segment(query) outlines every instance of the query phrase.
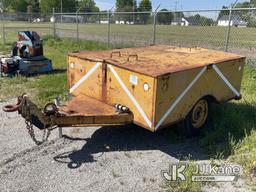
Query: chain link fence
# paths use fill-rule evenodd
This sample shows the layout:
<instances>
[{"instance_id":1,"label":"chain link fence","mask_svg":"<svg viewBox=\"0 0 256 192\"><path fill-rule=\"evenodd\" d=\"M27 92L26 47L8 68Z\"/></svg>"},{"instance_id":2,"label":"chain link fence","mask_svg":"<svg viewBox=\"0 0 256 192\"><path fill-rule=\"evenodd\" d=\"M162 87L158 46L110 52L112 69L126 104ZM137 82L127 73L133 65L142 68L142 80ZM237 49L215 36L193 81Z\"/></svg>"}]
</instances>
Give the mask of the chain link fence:
<instances>
[{"instance_id":1,"label":"chain link fence","mask_svg":"<svg viewBox=\"0 0 256 192\"><path fill-rule=\"evenodd\" d=\"M245 8L239 9L235 8L233 9L209 10L181 11L129 12L117 12L109 11L94 13L81 13L78 11L74 13L58 13L54 11L48 14L36 13L31 14L23 13L6 13L2 14L2 32L1 36L3 44L16 40L14 34L21 30L36 30L41 36L48 35L73 38L77 40L89 40L103 42L107 43L110 48L129 46L139 46L155 44L168 44L178 46L195 47L195 46L238 53L247 56L252 63L256 62L256 8Z\"/></svg>"}]
</instances>

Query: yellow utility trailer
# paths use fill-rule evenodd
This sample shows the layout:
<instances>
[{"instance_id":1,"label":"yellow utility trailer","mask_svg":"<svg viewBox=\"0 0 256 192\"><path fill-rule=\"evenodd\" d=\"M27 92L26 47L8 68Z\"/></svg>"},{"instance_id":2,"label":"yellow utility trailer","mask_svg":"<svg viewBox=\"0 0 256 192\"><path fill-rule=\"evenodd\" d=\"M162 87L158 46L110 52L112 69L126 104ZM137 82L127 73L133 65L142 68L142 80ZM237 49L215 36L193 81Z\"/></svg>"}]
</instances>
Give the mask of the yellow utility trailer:
<instances>
[{"instance_id":1,"label":"yellow utility trailer","mask_svg":"<svg viewBox=\"0 0 256 192\"><path fill-rule=\"evenodd\" d=\"M17 106L6 106L4 111L13 111L16 109L28 120L40 127L39 124L46 127L52 124L63 127L71 126L112 125L133 123L145 128L153 132L185 119L191 124L192 128L197 129L202 127L206 122L208 115L210 102L216 102L221 103L226 102L232 99L241 99L240 91L241 83L245 61L245 57L229 53L196 47L192 48L185 48L166 45L156 45L137 48L130 48L102 51L88 51L68 53L68 83L70 93L74 98L63 106L48 104L42 113L25 95L20 98Z\"/></svg>"},{"instance_id":2,"label":"yellow utility trailer","mask_svg":"<svg viewBox=\"0 0 256 192\"><path fill-rule=\"evenodd\" d=\"M238 99L242 96L239 94L245 61L245 57L229 53L199 48L185 48L161 45L147 47L123 49L111 51L103 51L70 53L68 56L68 78L70 93L75 97L82 95L90 97L112 106L117 103L128 107L132 112L134 116L133 122L149 130L154 131L185 119L194 106L196 107L194 117L194 123L198 123L199 127L204 124L208 113L208 102L213 101L222 103L232 99Z\"/></svg>"}]
</instances>

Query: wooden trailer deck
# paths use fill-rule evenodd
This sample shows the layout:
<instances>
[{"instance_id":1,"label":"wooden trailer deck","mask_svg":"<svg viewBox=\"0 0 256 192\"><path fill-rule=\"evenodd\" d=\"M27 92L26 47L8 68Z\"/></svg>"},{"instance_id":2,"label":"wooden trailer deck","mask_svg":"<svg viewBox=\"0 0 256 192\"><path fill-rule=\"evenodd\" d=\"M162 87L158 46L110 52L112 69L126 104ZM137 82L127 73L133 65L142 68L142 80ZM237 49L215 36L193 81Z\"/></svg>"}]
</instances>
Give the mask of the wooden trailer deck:
<instances>
[{"instance_id":1,"label":"wooden trailer deck","mask_svg":"<svg viewBox=\"0 0 256 192\"><path fill-rule=\"evenodd\" d=\"M197 47L189 48L184 48L166 45L153 45L155 46L150 46L135 48L131 48L102 51L85 51L73 53L69 53L69 56L76 57L82 59L89 60L97 62L105 62L119 67L125 69L153 77L163 76L168 74L191 69L198 68L209 65L214 64L237 60L238 59L243 59L244 57L234 54L220 51L205 49Z\"/></svg>"}]
</instances>

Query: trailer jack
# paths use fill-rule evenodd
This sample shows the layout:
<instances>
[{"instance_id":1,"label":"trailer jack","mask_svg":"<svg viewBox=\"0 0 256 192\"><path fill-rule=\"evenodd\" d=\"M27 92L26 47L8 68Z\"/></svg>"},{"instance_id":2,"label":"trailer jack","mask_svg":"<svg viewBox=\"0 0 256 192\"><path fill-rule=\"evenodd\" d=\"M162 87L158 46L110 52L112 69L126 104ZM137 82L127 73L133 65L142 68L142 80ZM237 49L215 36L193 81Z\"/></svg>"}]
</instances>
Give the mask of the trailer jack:
<instances>
[{"instance_id":1,"label":"trailer jack","mask_svg":"<svg viewBox=\"0 0 256 192\"><path fill-rule=\"evenodd\" d=\"M81 127L100 126L121 125L126 124L133 123L133 114L128 108L124 106L125 110L120 110L115 106L120 106L120 104L116 104L113 106L107 104L100 101L81 94L73 99L62 106L58 106L54 103L50 103L46 104L43 110L39 109L35 103L31 101L27 95L24 94L18 98L17 104L7 105L3 107L3 111L8 112L18 112L25 120L27 127L28 132L34 142L38 145L42 144L43 142L47 140L52 130L59 127L59 135L62 136L62 128L67 127ZM43 131L43 136L42 141L37 140L35 137L33 126L38 128Z\"/></svg>"}]
</instances>

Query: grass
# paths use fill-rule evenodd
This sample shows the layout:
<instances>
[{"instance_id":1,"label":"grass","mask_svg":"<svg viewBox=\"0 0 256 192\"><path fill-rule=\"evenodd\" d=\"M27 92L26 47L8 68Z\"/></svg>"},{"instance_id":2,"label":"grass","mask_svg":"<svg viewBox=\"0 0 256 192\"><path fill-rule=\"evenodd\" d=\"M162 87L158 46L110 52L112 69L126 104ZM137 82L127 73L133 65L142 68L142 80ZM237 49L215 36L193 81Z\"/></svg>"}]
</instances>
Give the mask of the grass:
<instances>
[{"instance_id":1,"label":"grass","mask_svg":"<svg viewBox=\"0 0 256 192\"><path fill-rule=\"evenodd\" d=\"M212 26L185 26L157 25L156 36L156 41L160 43L169 43L177 45L198 46L204 46L224 49L227 29L226 27ZM110 28L110 40L114 45L127 44L127 45L148 44L152 43L153 29L152 24L144 25L118 25L112 24ZM255 47L256 41L254 37L256 32L256 28L246 28L232 27L230 35L230 48L245 48L249 49ZM90 40L105 42L107 43L108 25L104 24L99 24L88 23L84 24L79 24L79 30L80 38ZM6 22L5 25L7 29L7 38L8 38L10 31L21 29L33 29L39 31L42 35L49 34L53 34L53 23L35 23L13 22ZM76 37L76 30L77 28L75 23L71 23L65 24L57 23L56 28L59 35L63 37Z\"/></svg>"},{"instance_id":2,"label":"grass","mask_svg":"<svg viewBox=\"0 0 256 192\"><path fill-rule=\"evenodd\" d=\"M211 125L206 131L203 136L199 141L200 146L211 155L216 158L226 158L230 156L235 156L243 151L248 147L251 149L250 154L251 152L250 162L245 159L240 159L246 162L241 162L242 164L246 164L245 170L249 171L252 167L247 165L252 165L252 163L256 158L256 115L256 99L255 95L256 91L256 69L251 67L246 67L245 69L243 82L242 85L242 91L243 99L237 102L236 101L227 103L223 105L217 105L213 106L212 114L212 118L210 124ZM255 142L247 142L251 140Z\"/></svg>"},{"instance_id":3,"label":"grass","mask_svg":"<svg viewBox=\"0 0 256 192\"><path fill-rule=\"evenodd\" d=\"M192 141L195 146L200 148L201 151L209 156L209 158L221 160L226 160L240 164L243 168L245 175L250 180L251 171L256 167L256 68L247 65L245 68L241 92L243 96L242 100L238 101L232 101L225 104L218 105L218 104L212 106L211 113L211 117L207 127L197 139ZM169 131L172 133L168 137L170 141L177 143L183 142L187 139L182 132L176 130L174 131Z\"/></svg>"},{"instance_id":4,"label":"grass","mask_svg":"<svg viewBox=\"0 0 256 192\"><path fill-rule=\"evenodd\" d=\"M42 107L46 102L52 101L56 96L60 96L60 97L65 100L68 94L67 88L66 65L67 53L72 51L83 50L100 50L107 49L106 44L89 41L82 41L78 44L74 40L66 38L67 39L55 39L49 36L44 36L44 44L45 56L51 59L53 63L53 68L56 70L52 74L42 75L27 78L20 76L16 76L12 78L0 78L0 101L15 97L20 95L24 93L28 93L33 100ZM9 48L11 44L8 44L2 49L5 53Z\"/></svg>"},{"instance_id":5,"label":"grass","mask_svg":"<svg viewBox=\"0 0 256 192\"><path fill-rule=\"evenodd\" d=\"M223 159L227 159L241 164L247 176L256 164L256 102L256 69L252 67L254 65L246 66L242 86L243 99L240 101L236 101L221 105L214 105L212 111L211 126L193 143L212 158ZM60 71L52 74L36 76L28 78L19 76L11 78L4 78L0 79L0 101L17 96L25 92L30 94L33 100L41 106L47 102L53 100L56 96L60 96L64 99L66 99L68 93L67 86L66 71ZM51 59L52 59L55 69L64 70L66 69L66 56L69 51L84 50L100 50L107 49L106 44L92 41L80 41L79 44L75 41L69 38L59 39L55 39L50 36L44 36L44 45L45 55ZM187 183L179 191L187 191L188 187L198 189L198 186L191 186L191 184ZM174 137L177 142L184 141L184 137L173 133L172 138ZM16 40L14 33L8 33L8 40ZM2 46L2 51L7 51L10 47L10 43L6 46ZM237 29L241 35L244 29ZM119 30L125 30L125 25ZM212 38L210 41L215 41L213 36ZM255 39L251 42L251 43L255 43ZM254 32L254 28L252 31L247 34ZM99 29L90 29L97 31ZM128 30L124 33L130 33ZM96 31L95 35L98 35ZM143 33L138 35L144 35Z\"/></svg>"},{"instance_id":6,"label":"grass","mask_svg":"<svg viewBox=\"0 0 256 192\"><path fill-rule=\"evenodd\" d=\"M241 92L243 96L242 100L238 101L234 101L219 105L217 104L212 106L210 121L207 128L203 132L197 139L192 141L192 144L199 148L203 153L208 155L212 159L225 160L240 164L243 168L244 175L251 181L250 175L252 171L256 166L256 67L246 66L243 79ZM170 132L169 140L176 143L184 142L187 139L182 132L176 130ZM179 190L183 192L187 190Z\"/></svg>"},{"instance_id":7,"label":"grass","mask_svg":"<svg viewBox=\"0 0 256 192\"><path fill-rule=\"evenodd\" d=\"M196 170L196 165L195 161L192 161L188 159L186 162L186 168L184 173L186 178L186 181L165 181L163 187L164 188L168 191L173 192L199 192L204 184L203 182L199 182L199 181L196 182L192 181L192 178L194 170ZM179 163L178 166L179 168Z\"/></svg>"}]
</instances>

